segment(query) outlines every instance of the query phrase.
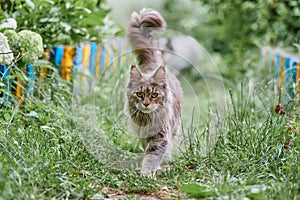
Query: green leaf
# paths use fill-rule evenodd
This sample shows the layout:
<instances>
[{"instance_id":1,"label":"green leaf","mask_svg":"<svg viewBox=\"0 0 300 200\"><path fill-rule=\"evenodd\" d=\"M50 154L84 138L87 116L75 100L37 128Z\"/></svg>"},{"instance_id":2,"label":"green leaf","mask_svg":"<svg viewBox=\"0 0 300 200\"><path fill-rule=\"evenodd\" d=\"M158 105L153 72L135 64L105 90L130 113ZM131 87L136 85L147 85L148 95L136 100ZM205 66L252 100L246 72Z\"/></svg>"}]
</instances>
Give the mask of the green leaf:
<instances>
[{"instance_id":1,"label":"green leaf","mask_svg":"<svg viewBox=\"0 0 300 200\"><path fill-rule=\"evenodd\" d=\"M72 26L71 28L71 25L65 22L60 22L60 24L63 28L64 26L65 31L67 31L71 30Z\"/></svg>"},{"instance_id":2,"label":"green leaf","mask_svg":"<svg viewBox=\"0 0 300 200\"><path fill-rule=\"evenodd\" d=\"M252 193L246 196L253 200L261 200L265 199L264 195L261 193Z\"/></svg>"},{"instance_id":3,"label":"green leaf","mask_svg":"<svg viewBox=\"0 0 300 200\"><path fill-rule=\"evenodd\" d=\"M182 185L181 191L184 192L190 196L194 198L201 198L217 196L216 195L214 191L207 190L209 189L205 186L202 186L198 184L194 183L189 183L191 184L186 184Z\"/></svg>"},{"instance_id":4,"label":"green leaf","mask_svg":"<svg viewBox=\"0 0 300 200\"><path fill-rule=\"evenodd\" d=\"M26 4L33 10L35 9L35 4L30 0L25 0Z\"/></svg>"},{"instance_id":5,"label":"green leaf","mask_svg":"<svg viewBox=\"0 0 300 200\"><path fill-rule=\"evenodd\" d=\"M89 9L85 8L83 8L84 11L89 14L93 12Z\"/></svg>"},{"instance_id":6,"label":"green leaf","mask_svg":"<svg viewBox=\"0 0 300 200\"><path fill-rule=\"evenodd\" d=\"M55 4L55 2L50 0L44 0L47 2L53 5Z\"/></svg>"},{"instance_id":7,"label":"green leaf","mask_svg":"<svg viewBox=\"0 0 300 200\"><path fill-rule=\"evenodd\" d=\"M65 5L66 9L69 9L71 7L71 3L69 2L68 1Z\"/></svg>"},{"instance_id":8,"label":"green leaf","mask_svg":"<svg viewBox=\"0 0 300 200\"><path fill-rule=\"evenodd\" d=\"M9 113L5 113L4 116L5 121L9 121L11 117Z\"/></svg>"},{"instance_id":9,"label":"green leaf","mask_svg":"<svg viewBox=\"0 0 300 200\"><path fill-rule=\"evenodd\" d=\"M48 22L59 22L61 20L58 18L52 17L54 18L50 18L49 17Z\"/></svg>"}]
</instances>

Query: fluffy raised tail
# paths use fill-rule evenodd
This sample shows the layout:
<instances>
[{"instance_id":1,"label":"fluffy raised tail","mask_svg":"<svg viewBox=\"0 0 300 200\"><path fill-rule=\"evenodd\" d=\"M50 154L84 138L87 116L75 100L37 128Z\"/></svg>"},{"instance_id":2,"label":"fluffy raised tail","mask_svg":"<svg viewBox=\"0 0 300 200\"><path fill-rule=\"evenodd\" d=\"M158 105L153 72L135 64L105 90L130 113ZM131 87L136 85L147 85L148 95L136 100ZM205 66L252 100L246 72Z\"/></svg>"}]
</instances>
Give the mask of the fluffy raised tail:
<instances>
[{"instance_id":1,"label":"fluffy raised tail","mask_svg":"<svg viewBox=\"0 0 300 200\"><path fill-rule=\"evenodd\" d=\"M127 36L135 54L137 55L138 64L141 68L142 72L148 69L144 69L153 65L162 65L163 63L162 55L158 48L153 44L151 33L154 30L160 30L166 27L165 21L159 12L155 11L155 10L143 8L139 13L135 12L132 13L130 22L128 23L127 30Z\"/></svg>"}]
</instances>

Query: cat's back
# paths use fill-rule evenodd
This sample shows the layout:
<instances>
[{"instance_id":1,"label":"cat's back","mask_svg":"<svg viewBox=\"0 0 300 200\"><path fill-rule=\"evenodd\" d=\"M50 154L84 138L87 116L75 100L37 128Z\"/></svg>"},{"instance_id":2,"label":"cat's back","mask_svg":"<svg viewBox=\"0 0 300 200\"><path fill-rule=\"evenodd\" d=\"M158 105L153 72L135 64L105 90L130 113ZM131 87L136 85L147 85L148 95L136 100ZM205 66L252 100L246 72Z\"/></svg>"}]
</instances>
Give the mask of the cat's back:
<instances>
[{"instance_id":1,"label":"cat's back","mask_svg":"<svg viewBox=\"0 0 300 200\"><path fill-rule=\"evenodd\" d=\"M181 107L183 96L183 91L180 82L174 74L169 70L167 70L167 72L166 77L168 86L171 91L172 95L175 100L174 103L180 107L177 109L181 109Z\"/></svg>"}]
</instances>

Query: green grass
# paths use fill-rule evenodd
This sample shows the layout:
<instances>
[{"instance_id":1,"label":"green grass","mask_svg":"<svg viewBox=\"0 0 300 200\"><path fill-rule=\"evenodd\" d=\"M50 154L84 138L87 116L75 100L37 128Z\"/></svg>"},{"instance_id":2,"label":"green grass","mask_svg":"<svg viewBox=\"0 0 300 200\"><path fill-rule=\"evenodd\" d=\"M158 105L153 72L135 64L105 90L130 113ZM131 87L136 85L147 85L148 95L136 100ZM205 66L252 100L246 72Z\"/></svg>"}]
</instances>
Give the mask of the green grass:
<instances>
[{"instance_id":1,"label":"green grass","mask_svg":"<svg viewBox=\"0 0 300 200\"><path fill-rule=\"evenodd\" d=\"M179 144L181 149L170 163L172 170L159 173L155 179L141 176L138 172L138 164L142 150L138 140L127 129L126 119L123 113L124 95L127 69L104 74L99 80L96 89L81 97L71 100L69 85L55 76L44 81L44 89L37 98L27 98L22 109L1 107L0 114L0 199L100 199L111 198L115 195L129 199L137 199L143 195L163 197L162 188L167 187L166 197L186 199L192 198L225 199L300 199L299 135L295 138L293 147L284 148L284 144L291 136L291 132L287 131L288 115L299 116L299 108L294 101L278 102L279 97L273 93L272 83L266 83L267 74L256 75L235 86L227 80L229 84L225 84L227 97L223 103L225 108L218 128L216 141L210 141L211 134L215 134L215 129L208 129L210 100L217 94L220 88L216 88L216 94L208 94L205 88L208 81L190 79L188 74L184 75L183 86L186 91L185 100L195 99L196 109L187 102L184 106L183 139ZM282 116L274 112L276 103L283 103L286 107L286 115ZM190 91L185 83L194 84L195 93ZM207 148L209 142L215 145Z\"/></svg>"}]
</instances>

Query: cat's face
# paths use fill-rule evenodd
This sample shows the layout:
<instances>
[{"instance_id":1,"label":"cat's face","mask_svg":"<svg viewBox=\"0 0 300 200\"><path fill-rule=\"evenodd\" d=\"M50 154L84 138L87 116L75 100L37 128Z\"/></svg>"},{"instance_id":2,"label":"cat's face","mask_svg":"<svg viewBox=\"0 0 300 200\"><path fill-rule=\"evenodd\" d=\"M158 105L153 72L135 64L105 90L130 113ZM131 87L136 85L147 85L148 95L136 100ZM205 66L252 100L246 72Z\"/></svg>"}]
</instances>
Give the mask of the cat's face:
<instances>
[{"instance_id":1,"label":"cat's face","mask_svg":"<svg viewBox=\"0 0 300 200\"><path fill-rule=\"evenodd\" d=\"M158 109L160 107L159 106L163 105L163 100L164 92L156 85L148 84L144 84L146 85L142 85L134 90L131 95L131 99L133 104L135 104L136 109L144 113L150 113Z\"/></svg>"},{"instance_id":2,"label":"cat's face","mask_svg":"<svg viewBox=\"0 0 300 200\"><path fill-rule=\"evenodd\" d=\"M127 89L128 98L130 107L138 110L144 113L150 113L158 110L162 106L163 106L166 95L166 87L165 68L163 67L158 68L156 72L153 73L153 75L147 75L143 74L133 65L130 72L130 78Z\"/></svg>"}]
</instances>

